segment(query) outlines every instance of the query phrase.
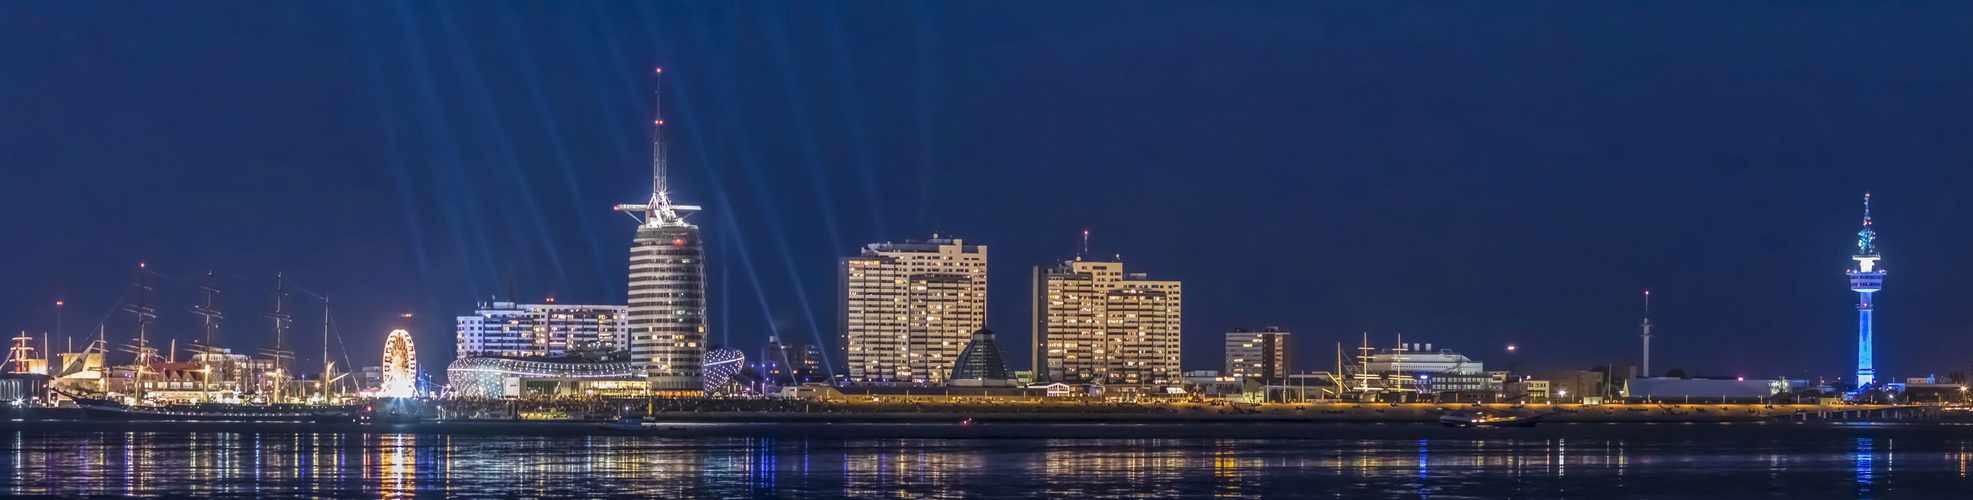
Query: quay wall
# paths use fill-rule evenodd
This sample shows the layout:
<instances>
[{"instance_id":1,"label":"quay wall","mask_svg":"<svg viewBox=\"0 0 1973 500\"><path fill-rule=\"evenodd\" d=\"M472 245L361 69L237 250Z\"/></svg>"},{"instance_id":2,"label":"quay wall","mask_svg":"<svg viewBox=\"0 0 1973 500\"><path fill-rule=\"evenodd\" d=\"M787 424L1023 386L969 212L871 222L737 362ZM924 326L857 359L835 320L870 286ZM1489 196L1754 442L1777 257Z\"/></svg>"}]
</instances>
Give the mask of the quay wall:
<instances>
[{"instance_id":1,"label":"quay wall","mask_svg":"<svg viewBox=\"0 0 1973 500\"><path fill-rule=\"evenodd\" d=\"M1220 406L1185 404L1131 405L1092 405L1084 411L1038 405L929 405L913 407L880 407L873 405L819 405L791 411L667 411L655 413L656 420L687 422L941 422L970 419L980 421L1083 422L1435 422L1445 410L1484 410L1514 415L1543 415L1547 422L1723 422L1779 420L1870 420L1931 418L1937 413L1909 406L1907 413L1882 405L1634 404L1578 405L1487 405L1353 403L1345 404L1276 404Z\"/></svg>"}]
</instances>

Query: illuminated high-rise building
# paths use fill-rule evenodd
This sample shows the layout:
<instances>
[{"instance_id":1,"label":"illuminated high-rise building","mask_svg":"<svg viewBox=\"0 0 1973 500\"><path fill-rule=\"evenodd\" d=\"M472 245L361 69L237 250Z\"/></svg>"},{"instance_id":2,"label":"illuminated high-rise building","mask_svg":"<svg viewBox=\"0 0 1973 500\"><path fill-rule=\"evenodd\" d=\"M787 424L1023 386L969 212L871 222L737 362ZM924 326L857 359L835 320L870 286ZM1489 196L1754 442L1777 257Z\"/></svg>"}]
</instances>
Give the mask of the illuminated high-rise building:
<instances>
[{"instance_id":1,"label":"illuminated high-rise building","mask_svg":"<svg viewBox=\"0 0 1973 500\"><path fill-rule=\"evenodd\" d=\"M823 349L813 343L803 343L789 349L789 363L794 369L794 375L797 383L828 382L830 378Z\"/></svg>"},{"instance_id":2,"label":"illuminated high-rise building","mask_svg":"<svg viewBox=\"0 0 1973 500\"><path fill-rule=\"evenodd\" d=\"M1286 378L1290 371L1290 359L1289 334L1276 327L1267 327L1260 331L1249 331L1244 328L1237 328L1225 335L1225 359L1223 376L1242 378Z\"/></svg>"},{"instance_id":3,"label":"illuminated high-rise building","mask_svg":"<svg viewBox=\"0 0 1973 500\"><path fill-rule=\"evenodd\" d=\"M840 345L847 363L845 382L872 384L939 384L946 378L974 331L984 328L987 285L987 246L967 244L963 240L934 238L924 242L868 244L858 256L841 260Z\"/></svg>"},{"instance_id":4,"label":"illuminated high-rise building","mask_svg":"<svg viewBox=\"0 0 1973 500\"><path fill-rule=\"evenodd\" d=\"M572 351L624 351L629 349L628 307L619 305L528 304L497 302L481 303L473 315L457 317L457 351L461 356L552 357L565 355Z\"/></svg>"},{"instance_id":5,"label":"illuminated high-rise building","mask_svg":"<svg viewBox=\"0 0 1973 500\"><path fill-rule=\"evenodd\" d=\"M1122 263L1073 260L1054 268L1035 267L1033 277L1033 330L1035 378L1042 380L1074 384L1099 383L1109 386L1147 387L1177 385L1183 381L1179 366L1182 300L1181 285L1179 281L1152 281L1141 273L1125 273Z\"/></svg>"},{"instance_id":6,"label":"illuminated high-rise building","mask_svg":"<svg viewBox=\"0 0 1973 500\"><path fill-rule=\"evenodd\" d=\"M1872 313L1874 292L1880 291L1885 270L1875 266L1880 257L1874 244L1875 235L1869 211L1869 193L1864 198L1864 212L1862 228L1858 233L1858 253L1852 257L1858 263L1857 268L1847 271L1852 290L1859 294L1859 332L1857 378L1857 386L1860 390L1874 382Z\"/></svg>"},{"instance_id":7,"label":"illuminated high-rise building","mask_svg":"<svg viewBox=\"0 0 1973 500\"><path fill-rule=\"evenodd\" d=\"M766 383L778 385L783 385L797 382L794 365L791 359L791 349L788 345L781 343L777 336L770 336L764 348L759 365L759 370Z\"/></svg>"},{"instance_id":8,"label":"illuminated high-rise building","mask_svg":"<svg viewBox=\"0 0 1973 500\"><path fill-rule=\"evenodd\" d=\"M662 131L663 119L659 112L653 131L653 186L650 199L646 203L618 205L615 209L631 214L639 223L630 256L628 298L631 360L646 367L651 390L682 395L700 393L703 389L701 368L707 335L707 302L704 249L698 226L685 222L685 214L700 210L697 206L673 204L667 191L667 169Z\"/></svg>"}]
</instances>

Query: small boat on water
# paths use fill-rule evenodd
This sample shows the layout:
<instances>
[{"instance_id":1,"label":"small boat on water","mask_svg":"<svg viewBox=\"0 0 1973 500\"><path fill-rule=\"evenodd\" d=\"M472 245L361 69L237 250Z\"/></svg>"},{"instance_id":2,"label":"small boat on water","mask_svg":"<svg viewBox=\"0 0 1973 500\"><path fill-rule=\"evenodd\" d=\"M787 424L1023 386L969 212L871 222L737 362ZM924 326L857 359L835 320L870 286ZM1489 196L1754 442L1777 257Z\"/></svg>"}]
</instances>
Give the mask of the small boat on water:
<instances>
[{"instance_id":1,"label":"small boat on water","mask_svg":"<svg viewBox=\"0 0 1973 500\"><path fill-rule=\"evenodd\" d=\"M1439 420L1441 424L1450 427L1534 427L1545 415L1540 414L1530 415L1512 415L1482 411L1449 411L1442 414Z\"/></svg>"},{"instance_id":2,"label":"small boat on water","mask_svg":"<svg viewBox=\"0 0 1973 500\"><path fill-rule=\"evenodd\" d=\"M668 431L672 432L686 430L682 426L664 426L657 422L637 417L625 417L609 423L600 424L601 428L608 430L627 431Z\"/></svg>"},{"instance_id":3,"label":"small boat on water","mask_svg":"<svg viewBox=\"0 0 1973 500\"><path fill-rule=\"evenodd\" d=\"M640 431L648 429L642 417L623 417L613 422L601 424L601 427L608 430L633 431Z\"/></svg>"}]
</instances>

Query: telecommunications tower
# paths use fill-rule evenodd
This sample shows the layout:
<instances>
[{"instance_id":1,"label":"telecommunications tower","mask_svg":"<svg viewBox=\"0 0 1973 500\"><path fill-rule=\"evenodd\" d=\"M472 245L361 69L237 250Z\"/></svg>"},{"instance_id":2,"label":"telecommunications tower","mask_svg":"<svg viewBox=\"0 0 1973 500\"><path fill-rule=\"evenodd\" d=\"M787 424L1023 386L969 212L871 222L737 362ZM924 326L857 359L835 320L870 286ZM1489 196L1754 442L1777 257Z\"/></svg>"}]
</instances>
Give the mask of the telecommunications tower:
<instances>
[{"instance_id":1,"label":"telecommunications tower","mask_svg":"<svg viewBox=\"0 0 1973 500\"><path fill-rule=\"evenodd\" d=\"M1864 196L1864 215L1861 229L1858 233L1858 253L1852 257L1858 264L1857 268L1847 272L1852 290L1859 293L1859 325L1857 387L1860 391L1873 382L1875 376L1873 365L1872 297L1874 293L1880 290L1885 270L1877 267L1876 263L1880 258L1874 244L1875 234L1869 212L1869 193Z\"/></svg>"}]
</instances>

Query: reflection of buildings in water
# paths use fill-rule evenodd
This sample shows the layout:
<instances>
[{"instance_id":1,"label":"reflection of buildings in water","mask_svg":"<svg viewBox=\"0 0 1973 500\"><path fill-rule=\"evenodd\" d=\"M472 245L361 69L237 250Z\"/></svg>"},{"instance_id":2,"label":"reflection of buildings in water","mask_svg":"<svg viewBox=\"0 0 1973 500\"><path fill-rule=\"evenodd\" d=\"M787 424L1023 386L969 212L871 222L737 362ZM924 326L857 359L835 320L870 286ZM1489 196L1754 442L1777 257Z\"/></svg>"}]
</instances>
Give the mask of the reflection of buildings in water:
<instances>
[{"instance_id":1,"label":"reflection of buildings in water","mask_svg":"<svg viewBox=\"0 0 1973 500\"><path fill-rule=\"evenodd\" d=\"M1182 474L1206 464L1191 464L1189 453L1178 441L1151 439L1108 440L1049 439L1045 441L1042 470L1045 477L1070 477L1082 479L1067 485L1047 484L1046 497L1106 495L1121 488L1147 488L1170 490L1175 482L1187 479ZM1100 476L1090 472L1102 472Z\"/></svg>"},{"instance_id":2,"label":"reflection of buildings in water","mask_svg":"<svg viewBox=\"0 0 1973 500\"><path fill-rule=\"evenodd\" d=\"M416 466L417 462L416 449L417 436L413 434L386 434L381 436L381 441L377 449L377 471L379 480L379 492L385 498L407 498L415 493Z\"/></svg>"},{"instance_id":3,"label":"reflection of buildings in water","mask_svg":"<svg viewBox=\"0 0 1973 500\"><path fill-rule=\"evenodd\" d=\"M1959 442L1959 448L1955 456L1955 461L1957 470L1961 478L1968 478L1968 472L1969 444L1965 441Z\"/></svg>"},{"instance_id":4,"label":"reflection of buildings in water","mask_svg":"<svg viewBox=\"0 0 1973 500\"><path fill-rule=\"evenodd\" d=\"M654 440L646 437L626 436L596 436L585 438L579 452L571 451L567 445L552 445L546 440L517 457L498 457L502 463L517 464L509 468L507 474L522 474L542 480L537 488L560 488L561 495L587 497L632 496L660 498L685 498L705 496L701 491L708 480L706 443L669 440ZM484 474L485 469L474 464L460 464L462 474Z\"/></svg>"},{"instance_id":5,"label":"reflection of buildings in water","mask_svg":"<svg viewBox=\"0 0 1973 500\"><path fill-rule=\"evenodd\" d=\"M1225 440L1219 440L1214 443L1212 469L1215 480L1215 497L1222 498L1237 498L1242 497L1242 480L1241 458L1237 455L1238 447L1237 441Z\"/></svg>"},{"instance_id":6,"label":"reflection of buildings in water","mask_svg":"<svg viewBox=\"0 0 1973 500\"><path fill-rule=\"evenodd\" d=\"M151 441L152 433L125 433L124 439L126 464L125 489L127 495L142 491L151 491L153 484L152 472L156 469Z\"/></svg>"},{"instance_id":7,"label":"reflection of buildings in water","mask_svg":"<svg viewBox=\"0 0 1973 500\"><path fill-rule=\"evenodd\" d=\"M1429 452L1427 440L1421 439L1418 442L1418 456L1417 477L1421 482L1427 478L1429 465Z\"/></svg>"},{"instance_id":8,"label":"reflection of buildings in water","mask_svg":"<svg viewBox=\"0 0 1973 500\"><path fill-rule=\"evenodd\" d=\"M958 498L964 495L962 485L955 482L956 478L982 469L981 454L973 450L950 450L939 440L909 439L877 439L845 442L842 472L842 495L852 497L871 497Z\"/></svg>"},{"instance_id":9,"label":"reflection of buildings in water","mask_svg":"<svg viewBox=\"0 0 1973 500\"><path fill-rule=\"evenodd\" d=\"M1544 467L1544 472L1551 473L1559 476L1566 475L1569 452L1569 444L1566 439L1559 438L1547 441L1547 452L1541 455L1541 462Z\"/></svg>"},{"instance_id":10,"label":"reflection of buildings in water","mask_svg":"<svg viewBox=\"0 0 1973 500\"><path fill-rule=\"evenodd\" d=\"M773 491L777 489L778 459L777 440L770 437L751 440L755 446L750 446L752 462L752 476L750 484L755 491Z\"/></svg>"},{"instance_id":11,"label":"reflection of buildings in water","mask_svg":"<svg viewBox=\"0 0 1973 500\"><path fill-rule=\"evenodd\" d=\"M1873 443L1871 438L1857 438L1854 455L1855 469L1855 482L1859 498L1866 498L1871 489L1873 478L1873 466L1872 447Z\"/></svg>"},{"instance_id":12,"label":"reflection of buildings in water","mask_svg":"<svg viewBox=\"0 0 1973 500\"><path fill-rule=\"evenodd\" d=\"M1964 441L1959 441L1959 453L1953 454L1953 464L1957 464L1957 468L1959 468L1959 478L1965 478L1967 475L1967 443Z\"/></svg>"}]
</instances>

